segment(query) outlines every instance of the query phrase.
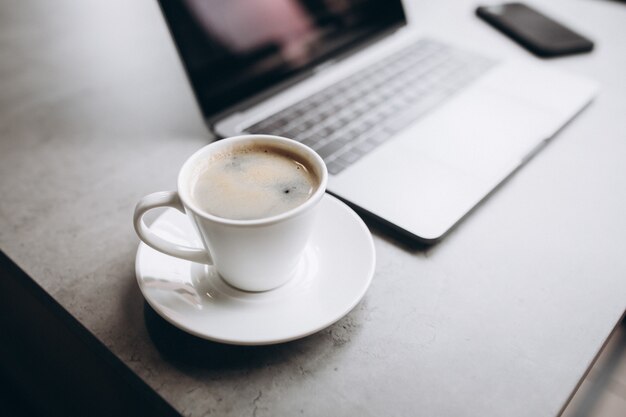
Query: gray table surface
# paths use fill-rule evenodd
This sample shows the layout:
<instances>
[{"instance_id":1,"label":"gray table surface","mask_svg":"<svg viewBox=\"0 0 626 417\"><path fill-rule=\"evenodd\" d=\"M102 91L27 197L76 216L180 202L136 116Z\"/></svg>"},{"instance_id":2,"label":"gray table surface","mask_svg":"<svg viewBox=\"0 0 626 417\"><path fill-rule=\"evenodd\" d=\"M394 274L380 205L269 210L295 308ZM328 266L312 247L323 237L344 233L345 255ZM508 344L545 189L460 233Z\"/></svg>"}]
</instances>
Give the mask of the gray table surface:
<instances>
[{"instance_id":1,"label":"gray table surface","mask_svg":"<svg viewBox=\"0 0 626 417\"><path fill-rule=\"evenodd\" d=\"M552 416L558 414L626 308L626 101L625 4L608 1L549 1L539 6L597 40L594 53L545 62L549 65L594 78L603 86L598 98L543 151L513 177L441 243L427 250L409 249L384 232L373 230L378 263L372 286L363 301L342 321L304 340L262 349L235 349L185 337L176 345L168 344L170 328L145 306L134 277L134 260L138 242L130 223L134 204L144 193L175 188L176 171L187 156L210 140L155 1L0 1L0 248L150 386L184 415L323 415ZM472 1L412 3L411 16L420 27L446 38L482 46L506 57L526 56L525 52L474 17Z\"/></svg>"}]
</instances>

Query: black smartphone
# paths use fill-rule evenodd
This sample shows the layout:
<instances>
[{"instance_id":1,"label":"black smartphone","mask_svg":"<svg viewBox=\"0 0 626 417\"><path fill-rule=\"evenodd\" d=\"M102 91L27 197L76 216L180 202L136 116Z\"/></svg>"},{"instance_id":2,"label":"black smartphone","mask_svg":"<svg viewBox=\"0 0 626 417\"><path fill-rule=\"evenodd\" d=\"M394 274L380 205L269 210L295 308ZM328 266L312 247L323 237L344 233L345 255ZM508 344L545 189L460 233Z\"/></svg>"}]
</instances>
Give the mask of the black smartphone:
<instances>
[{"instance_id":1,"label":"black smartphone","mask_svg":"<svg viewBox=\"0 0 626 417\"><path fill-rule=\"evenodd\" d=\"M476 8L476 14L481 18L520 44L533 53L541 57L553 57L591 51L593 47L592 41L528 6L521 3L507 3L502 5L483 6Z\"/></svg>"}]
</instances>

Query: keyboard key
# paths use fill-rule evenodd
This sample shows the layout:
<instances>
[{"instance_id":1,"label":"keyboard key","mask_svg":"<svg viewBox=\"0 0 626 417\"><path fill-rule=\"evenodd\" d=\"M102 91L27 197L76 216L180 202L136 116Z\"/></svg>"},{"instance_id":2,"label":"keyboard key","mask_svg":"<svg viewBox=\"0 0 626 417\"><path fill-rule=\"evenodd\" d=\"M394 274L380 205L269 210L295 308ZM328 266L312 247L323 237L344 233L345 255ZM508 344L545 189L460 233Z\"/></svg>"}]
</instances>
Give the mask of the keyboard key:
<instances>
[{"instance_id":1,"label":"keyboard key","mask_svg":"<svg viewBox=\"0 0 626 417\"><path fill-rule=\"evenodd\" d=\"M352 135L348 133L350 132L343 132L334 139L333 140L333 141L341 143L344 145L346 145L354 141L356 135Z\"/></svg>"},{"instance_id":2,"label":"keyboard key","mask_svg":"<svg viewBox=\"0 0 626 417\"><path fill-rule=\"evenodd\" d=\"M375 147L385 142L389 137L386 133L382 131L379 131L370 135L364 140L369 143Z\"/></svg>"},{"instance_id":3,"label":"keyboard key","mask_svg":"<svg viewBox=\"0 0 626 417\"><path fill-rule=\"evenodd\" d=\"M348 166L355 162L363 156L363 154L359 152L355 149L352 149L339 155L338 159L345 163L346 166Z\"/></svg>"},{"instance_id":4,"label":"keyboard key","mask_svg":"<svg viewBox=\"0 0 626 417\"><path fill-rule=\"evenodd\" d=\"M332 155L345 146L345 143L344 143L340 141L330 141L316 150L319 155L324 159L325 159Z\"/></svg>"},{"instance_id":5,"label":"keyboard key","mask_svg":"<svg viewBox=\"0 0 626 417\"><path fill-rule=\"evenodd\" d=\"M355 148L356 149L363 154L366 154L377 146L377 144L366 140L363 140L356 145Z\"/></svg>"},{"instance_id":6,"label":"keyboard key","mask_svg":"<svg viewBox=\"0 0 626 417\"><path fill-rule=\"evenodd\" d=\"M328 172L333 175L336 175L347 167L347 165L343 163L343 162L337 159L331 161L326 164L327 166Z\"/></svg>"},{"instance_id":7,"label":"keyboard key","mask_svg":"<svg viewBox=\"0 0 626 417\"><path fill-rule=\"evenodd\" d=\"M308 136L304 136L300 141L308 146L313 147L315 147L324 141L324 137L318 134L314 133L315 134L309 134Z\"/></svg>"},{"instance_id":8,"label":"keyboard key","mask_svg":"<svg viewBox=\"0 0 626 417\"><path fill-rule=\"evenodd\" d=\"M329 133L335 132L336 131L345 126L345 124L342 120L336 119L335 119L326 125L327 129L329 129Z\"/></svg>"}]
</instances>

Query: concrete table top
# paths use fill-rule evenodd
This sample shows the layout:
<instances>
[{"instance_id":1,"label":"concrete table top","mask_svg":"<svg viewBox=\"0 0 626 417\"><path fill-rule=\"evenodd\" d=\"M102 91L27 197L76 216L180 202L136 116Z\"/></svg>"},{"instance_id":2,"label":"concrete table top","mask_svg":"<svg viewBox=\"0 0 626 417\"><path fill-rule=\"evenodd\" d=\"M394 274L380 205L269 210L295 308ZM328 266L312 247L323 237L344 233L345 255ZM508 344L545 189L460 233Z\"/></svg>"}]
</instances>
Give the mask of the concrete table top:
<instances>
[{"instance_id":1,"label":"concrete table top","mask_svg":"<svg viewBox=\"0 0 626 417\"><path fill-rule=\"evenodd\" d=\"M622 3L599 1L551 1L539 6L597 40L594 53L545 62L549 65L594 78L602 84L601 94L540 153L477 209L440 244L427 249L411 247L370 223L377 252L377 267L372 286L363 301L340 322L314 335L291 343L259 348L229 347L194 338L169 325L145 305L134 278L134 262L138 241L130 222L135 202L146 193L174 188L178 169L187 156L211 140L197 107L156 2L146 1L58 1L1 2L0 14L0 249L136 374L183 415L403 416L408 415L554 416L560 412L626 308L626 120L626 55L624 51L626 8ZM473 16L473 2L451 1L444 4L411 4L411 16L419 26L446 39L479 45L509 58L527 54Z\"/></svg>"}]
</instances>

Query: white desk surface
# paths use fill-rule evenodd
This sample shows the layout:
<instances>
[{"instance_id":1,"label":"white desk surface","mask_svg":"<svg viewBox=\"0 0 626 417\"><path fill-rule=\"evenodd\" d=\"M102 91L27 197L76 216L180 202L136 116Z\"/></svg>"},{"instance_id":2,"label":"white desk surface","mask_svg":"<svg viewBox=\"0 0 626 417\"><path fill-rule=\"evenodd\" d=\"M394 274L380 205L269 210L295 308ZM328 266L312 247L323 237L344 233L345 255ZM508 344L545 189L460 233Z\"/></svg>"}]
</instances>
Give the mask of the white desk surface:
<instances>
[{"instance_id":1,"label":"white desk surface","mask_svg":"<svg viewBox=\"0 0 626 417\"><path fill-rule=\"evenodd\" d=\"M443 242L427 250L409 249L381 231L374 230L378 269L366 298L341 322L311 337L284 345L255 349L228 348L178 334L146 308L135 282L133 265L137 243L131 224L133 206L144 193L173 188L179 164L210 140L155 1L75 1L2 2L0 12L0 248L150 386L184 415L195 416L210 412L220 415L389 416L555 416L560 412L626 308L626 34L626 3L596 0L549 1L538 4L541 9L580 30L597 42L592 54L551 60L544 64L595 78L603 87L596 100L557 136L546 148L479 207ZM511 58L529 54L473 16L473 1L426 2L412 3L411 16L426 30L449 40L475 44ZM175 347L169 346L163 335L174 338Z\"/></svg>"}]
</instances>

